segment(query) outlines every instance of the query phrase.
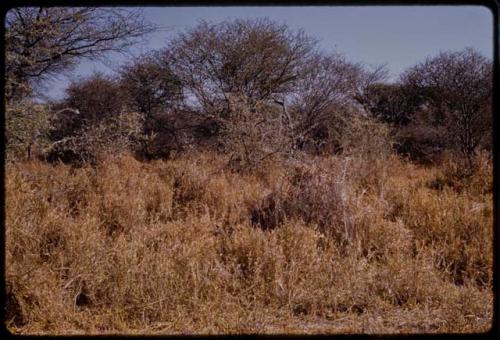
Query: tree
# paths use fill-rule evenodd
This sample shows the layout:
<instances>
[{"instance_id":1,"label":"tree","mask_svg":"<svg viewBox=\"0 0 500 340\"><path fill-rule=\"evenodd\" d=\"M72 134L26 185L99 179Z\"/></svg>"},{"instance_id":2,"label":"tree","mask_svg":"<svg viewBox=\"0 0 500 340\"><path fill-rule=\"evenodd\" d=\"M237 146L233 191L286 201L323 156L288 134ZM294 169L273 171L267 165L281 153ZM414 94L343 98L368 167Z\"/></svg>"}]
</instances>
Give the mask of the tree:
<instances>
[{"instance_id":1,"label":"tree","mask_svg":"<svg viewBox=\"0 0 500 340\"><path fill-rule=\"evenodd\" d=\"M315 46L315 41L301 32L293 32L285 25L279 25L266 19L226 21L218 24L210 24L205 22L171 40L165 52L173 71L179 78L188 93L188 97L193 97L203 112L212 115L223 115L228 113L229 105L228 94L242 95L255 100L266 100L277 94L284 94L290 92L299 78L304 65Z\"/></svg>"},{"instance_id":2,"label":"tree","mask_svg":"<svg viewBox=\"0 0 500 340\"><path fill-rule=\"evenodd\" d=\"M122 94L119 82L115 78L100 73L96 73L87 78L82 78L71 83L66 90L66 97L64 100L65 106L79 110L80 113L79 118L82 122L86 122L87 125L109 117L115 117L120 114L124 107L124 102L125 96Z\"/></svg>"},{"instance_id":3,"label":"tree","mask_svg":"<svg viewBox=\"0 0 500 340\"><path fill-rule=\"evenodd\" d=\"M131 108L149 117L155 112L171 110L175 105L176 107L183 98L182 85L177 76L173 73L168 64L159 53L150 53L143 56L131 63L124 65L120 74L120 82L122 90L126 95L128 104Z\"/></svg>"},{"instance_id":4,"label":"tree","mask_svg":"<svg viewBox=\"0 0 500 340\"><path fill-rule=\"evenodd\" d=\"M186 103L189 108L198 110L207 126L199 126L195 129L217 141L216 146L230 153L234 162L241 162L243 167L254 166L271 155L285 152L288 130L291 121L285 119L285 112L281 106L276 106L275 101L283 103L285 97L292 92L303 75L310 57L314 54L316 42L301 31L293 32L285 25L280 25L267 19L225 21L217 24L202 22L192 29L172 39L164 51L164 55L173 72L181 82L186 95Z\"/></svg>"},{"instance_id":5,"label":"tree","mask_svg":"<svg viewBox=\"0 0 500 340\"><path fill-rule=\"evenodd\" d=\"M491 139L492 123L492 62L471 48L456 52L444 52L435 57L430 58L408 70L402 77L405 84L420 93L424 93L433 124L445 127L446 134L443 136L450 147L458 149L465 158L467 169L472 169L473 154L485 139Z\"/></svg>"},{"instance_id":6,"label":"tree","mask_svg":"<svg viewBox=\"0 0 500 340\"><path fill-rule=\"evenodd\" d=\"M13 103L6 108L5 113L5 134L6 158L14 160L22 158L31 159L32 155L37 154L40 150L48 144L47 135L49 128L49 109L47 105L39 104L34 104L30 101L24 100Z\"/></svg>"},{"instance_id":7,"label":"tree","mask_svg":"<svg viewBox=\"0 0 500 340\"><path fill-rule=\"evenodd\" d=\"M423 103L423 98L410 88L398 83L392 84L377 83L368 85L362 96L357 97L358 101L372 117L386 123L394 124L400 126L407 125L412 119L415 113Z\"/></svg>"},{"instance_id":8,"label":"tree","mask_svg":"<svg viewBox=\"0 0 500 340\"><path fill-rule=\"evenodd\" d=\"M348 119L345 114L351 111L344 109L352 103L352 99L359 85L358 82L363 71L361 65L350 63L338 54L324 55L318 54L310 58L301 78L297 80L297 85L291 98L289 109L293 125L292 129L295 137L295 142L298 147L303 147L307 141L314 143L318 146L328 144L339 144L340 136Z\"/></svg>"},{"instance_id":9,"label":"tree","mask_svg":"<svg viewBox=\"0 0 500 340\"><path fill-rule=\"evenodd\" d=\"M143 116L142 133L145 138L141 142L142 147L138 151L142 157L149 158L168 157L173 150L179 150L182 146L181 138L183 127L178 123L188 123L186 117L182 117L183 88L181 82L171 69L163 54L158 52L150 52L123 66L120 75L120 84L128 109L139 113Z\"/></svg>"},{"instance_id":10,"label":"tree","mask_svg":"<svg viewBox=\"0 0 500 340\"><path fill-rule=\"evenodd\" d=\"M140 37L155 30L151 24L146 23L139 12L114 8L99 8L95 7L85 8L55 7L22 7L12 9L6 14L5 29L5 36L6 66L5 70L6 84L6 97L8 101L21 98L31 93L32 87L38 84L43 80L70 69L82 58L88 58L93 59L100 58L108 51L122 52Z\"/></svg>"}]
</instances>

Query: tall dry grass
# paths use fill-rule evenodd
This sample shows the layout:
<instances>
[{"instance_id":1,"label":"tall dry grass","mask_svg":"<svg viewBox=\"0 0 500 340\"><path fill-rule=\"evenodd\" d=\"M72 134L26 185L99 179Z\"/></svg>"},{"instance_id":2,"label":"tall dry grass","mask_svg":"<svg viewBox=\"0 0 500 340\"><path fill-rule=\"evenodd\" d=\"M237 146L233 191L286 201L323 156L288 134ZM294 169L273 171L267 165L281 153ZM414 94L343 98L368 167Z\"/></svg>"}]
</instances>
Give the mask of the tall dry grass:
<instances>
[{"instance_id":1,"label":"tall dry grass","mask_svg":"<svg viewBox=\"0 0 500 340\"><path fill-rule=\"evenodd\" d=\"M320 157L293 163L264 162L259 169L248 173L237 173L226 170L224 157L210 154L196 154L172 160L142 163L127 155L95 167L74 168L37 162L9 163L6 169L6 245L7 327L16 334L126 334L303 333L483 332L490 328L492 317L492 224L491 163L482 159L476 177L445 182L446 166L429 168L417 167L392 156L376 162L358 157Z\"/></svg>"}]
</instances>

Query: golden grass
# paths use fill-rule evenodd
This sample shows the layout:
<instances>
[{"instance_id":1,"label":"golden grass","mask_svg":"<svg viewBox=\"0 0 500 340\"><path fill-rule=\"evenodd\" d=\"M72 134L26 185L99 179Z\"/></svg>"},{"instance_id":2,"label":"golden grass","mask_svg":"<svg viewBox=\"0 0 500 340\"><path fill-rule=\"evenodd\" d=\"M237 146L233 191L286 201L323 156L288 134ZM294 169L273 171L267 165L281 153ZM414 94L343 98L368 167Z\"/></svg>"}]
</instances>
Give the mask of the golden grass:
<instances>
[{"instance_id":1,"label":"golden grass","mask_svg":"<svg viewBox=\"0 0 500 340\"><path fill-rule=\"evenodd\" d=\"M256 172L243 174L227 170L223 156L197 154L172 160L141 163L126 155L94 168L86 167L75 169L65 165L50 165L37 162L8 164L6 170L6 237L7 327L16 334L114 334L336 333L485 332L492 326L492 223L491 164L483 160L477 175L454 185L442 180L447 177L446 167L421 168L404 162L394 157L374 163L360 158L330 157L289 164L270 161ZM260 214L260 222L272 217L276 223L264 231L261 224L252 225L252 214ZM446 184L435 186L436 179Z\"/></svg>"}]
</instances>

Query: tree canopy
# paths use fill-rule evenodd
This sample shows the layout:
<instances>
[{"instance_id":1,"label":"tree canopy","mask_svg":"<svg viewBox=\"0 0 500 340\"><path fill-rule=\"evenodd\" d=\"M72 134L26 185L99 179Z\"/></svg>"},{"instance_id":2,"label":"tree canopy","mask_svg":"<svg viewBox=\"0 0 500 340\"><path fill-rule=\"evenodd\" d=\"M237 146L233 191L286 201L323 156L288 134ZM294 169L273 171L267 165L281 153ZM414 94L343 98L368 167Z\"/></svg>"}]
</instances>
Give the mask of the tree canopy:
<instances>
[{"instance_id":1,"label":"tree canopy","mask_svg":"<svg viewBox=\"0 0 500 340\"><path fill-rule=\"evenodd\" d=\"M6 81L6 96L7 100L29 94L33 86L43 80L72 68L80 58L88 58L93 59L102 57L107 52L122 52L139 38L152 31L156 28L145 21L140 12L136 10L128 10L113 8L105 8L89 7L81 8L59 7L23 7L11 9L6 16L5 26L6 30L5 37L6 65L5 73Z\"/></svg>"}]
</instances>

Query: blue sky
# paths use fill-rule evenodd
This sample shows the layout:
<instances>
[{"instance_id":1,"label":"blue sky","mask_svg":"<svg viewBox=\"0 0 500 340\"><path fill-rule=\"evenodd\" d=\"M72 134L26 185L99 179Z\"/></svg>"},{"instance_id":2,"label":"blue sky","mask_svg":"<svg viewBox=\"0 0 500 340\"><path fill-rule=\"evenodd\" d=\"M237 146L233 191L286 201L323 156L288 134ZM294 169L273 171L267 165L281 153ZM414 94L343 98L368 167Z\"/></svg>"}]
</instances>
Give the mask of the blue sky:
<instances>
[{"instance_id":1,"label":"blue sky","mask_svg":"<svg viewBox=\"0 0 500 340\"><path fill-rule=\"evenodd\" d=\"M459 50L470 46L491 59L493 55L493 16L487 8L478 6L362 6L356 7L312 6L262 7L146 7L143 11L146 19L162 27L160 31L154 33L130 50L130 55L137 55L143 52L164 47L169 38L196 24L201 19L217 22L233 18L245 18L266 17L280 23L285 23L293 29L301 28L308 34L319 40L320 46L323 50L340 52L353 61L375 66L385 64L390 72L391 79L396 79L401 72L429 56L437 55L440 51ZM130 56L110 55L107 64L99 62L82 61L73 72L47 84L46 94L52 98L61 98L64 94L64 89L73 77L88 75L96 71L111 73Z\"/></svg>"}]
</instances>

